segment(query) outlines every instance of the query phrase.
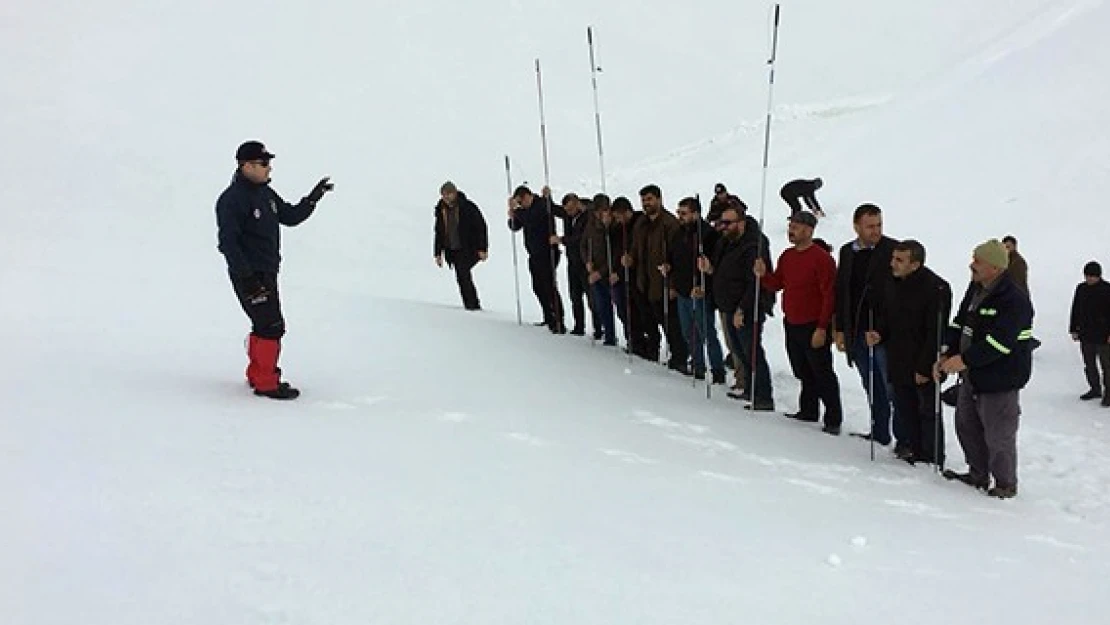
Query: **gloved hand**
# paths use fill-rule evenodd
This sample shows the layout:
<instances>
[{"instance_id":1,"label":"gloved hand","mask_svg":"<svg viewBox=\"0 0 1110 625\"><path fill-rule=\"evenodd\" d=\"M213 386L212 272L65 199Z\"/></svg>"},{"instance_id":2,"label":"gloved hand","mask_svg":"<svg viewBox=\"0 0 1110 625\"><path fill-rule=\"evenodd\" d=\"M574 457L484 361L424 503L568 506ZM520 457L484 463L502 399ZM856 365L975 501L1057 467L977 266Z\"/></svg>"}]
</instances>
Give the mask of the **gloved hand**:
<instances>
[{"instance_id":1,"label":"gloved hand","mask_svg":"<svg viewBox=\"0 0 1110 625\"><path fill-rule=\"evenodd\" d=\"M334 190L334 184L329 181L331 177L324 177L318 182L307 197L309 202L316 203L323 197L325 193Z\"/></svg>"}]
</instances>

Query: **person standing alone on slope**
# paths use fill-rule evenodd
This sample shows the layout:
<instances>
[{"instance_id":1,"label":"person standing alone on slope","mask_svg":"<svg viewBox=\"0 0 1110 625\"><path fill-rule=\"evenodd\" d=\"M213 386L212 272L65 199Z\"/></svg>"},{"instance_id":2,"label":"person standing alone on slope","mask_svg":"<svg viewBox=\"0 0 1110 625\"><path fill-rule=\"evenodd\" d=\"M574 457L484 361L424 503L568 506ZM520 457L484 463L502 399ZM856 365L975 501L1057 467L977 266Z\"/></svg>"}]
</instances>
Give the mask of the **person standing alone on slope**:
<instances>
[{"instance_id":1,"label":"person standing alone on slope","mask_svg":"<svg viewBox=\"0 0 1110 625\"><path fill-rule=\"evenodd\" d=\"M218 232L218 249L225 257L231 282L237 298L252 324L248 345L249 364L245 374L256 395L277 399L294 399L300 395L299 390L280 380L278 362L285 325L281 310L277 281L280 259L280 225L295 226L305 221L314 212L317 202L334 187L327 177L320 180L308 195L295 205L288 204L270 187L271 161L275 156L258 141L248 141L239 147L236 154L238 168L229 187L219 196L216 205Z\"/></svg>"},{"instance_id":2,"label":"person standing alone on slope","mask_svg":"<svg viewBox=\"0 0 1110 625\"><path fill-rule=\"evenodd\" d=\"M488 228L479 208L449 180L440 187L441 199L436 205L434 231L434 253L437 266L442 267L445 258L448 265L454 268L461 297L466 310L481 310L480 302L471 271L478 262L487 260L488 254Z\"/></svg>"},{"instance_id":3,"label":"person standing alone on slope","mask_svg":"<svg viewBox=\"0 0 1110 625\"><path fill-rule=\"evenodd\" d=\"M1084 281L1077 286L1071 305L1069 331L1072 339L1080 344L1089 391L1080 396L1081 401L1102 398L1101 406L1110 407L1110 284L1102 279L1102 268L1098 262L1092 261L1084 266ZM1101 364L1101 376L1099 370Z\"/></svg>"}]
</instances>

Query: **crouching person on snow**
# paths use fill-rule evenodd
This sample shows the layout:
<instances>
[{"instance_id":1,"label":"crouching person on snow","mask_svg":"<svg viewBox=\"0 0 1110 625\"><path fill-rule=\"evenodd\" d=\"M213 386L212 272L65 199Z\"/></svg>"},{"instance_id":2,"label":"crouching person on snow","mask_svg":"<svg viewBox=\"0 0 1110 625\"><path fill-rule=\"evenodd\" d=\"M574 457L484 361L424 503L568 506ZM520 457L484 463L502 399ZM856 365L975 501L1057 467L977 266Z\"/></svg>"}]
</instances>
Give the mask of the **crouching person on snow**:
<instances>
[{"instance_id":1,"label":"crouching person on snow","mask_svg":"<svg viewBox=\"0 0 1110 625\"><path fill-rule=\"evenodd\" d=\"M317 202L334 187L325 177L296 205L287 204L270 186L271 160L276 156L267 151L262 143L250 140L239 147L236 154L238 168L229 187L220 196L216 204L219 250L225 257L232 285L242 307L252 323L248 346L249 364L245 374L256 395L279 399L296 399L300 392L281 380L278 362L285 325L281 310L277 281L280 259L280 225L295 226L305 221L314 212Z\"/></svg>"},{"instance_id":2,"label":"crouching person on snow","mask_svg":"<svg viewBox=\"0 0 1110 625\"><path fill-rule=\"evenodd\" d=\"M957 434L969 468L967 473L944 472L945 477L958 480L1000 498L1014 497L1017 492L1017 434L1020 413L1019 392L1031 378L1031 346L1033 310L1028 297L1015 283L1006 270L1008 263L1007 250L1000 241L993 239L975 248L971 265L972 280L948 330L933 376L939 380L940 374L959 374L961 379L955 417ZM993 475L995 486L989 487Z\"/></svg>"}]
</instances>

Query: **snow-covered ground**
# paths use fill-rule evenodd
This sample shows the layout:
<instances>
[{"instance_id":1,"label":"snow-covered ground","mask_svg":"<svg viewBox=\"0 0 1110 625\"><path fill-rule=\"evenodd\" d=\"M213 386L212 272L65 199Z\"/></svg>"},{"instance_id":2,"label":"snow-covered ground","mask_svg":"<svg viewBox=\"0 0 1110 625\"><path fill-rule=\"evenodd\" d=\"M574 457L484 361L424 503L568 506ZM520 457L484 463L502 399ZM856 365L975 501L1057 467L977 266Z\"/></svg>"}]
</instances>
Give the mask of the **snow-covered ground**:
<instances>
[{"instance_id":1,"label":"snow-covered ground","mask_svg":"<svg viewBox=\"0 0 1110 625\"><path fill-rule=\"evenodd\" d=\"M1083 263L1108 250L1101 186L1110 170L1105 132L1110 8L1098 0L784 2L766 216L775 254L786 244L777 187L790 176L822 175L829 213L817 233L836 245L851 238L850 210L865 200L884 206L887 233L924 241L933 267L962 290L971 246L988 237L1014 233L1030 263L1038 338L1034 379L1023 395L1018 499L996 501L881 453L872 464L866 443L773 416L748 414L722 394L599 346L527 326L538 315L520 258L525 327L516 325L510 233L503 226L505 152L514 158L514 180L542 184L533 59L542 59L555 191L595 192L598 183L585 26L597 29L609 192L631 196L648 181L662 185L668 206L721 180L759 207L769 7L740 2L471 2L248 4L45 0L0 8L0 57L8 60L0 88L0 204L4 217L0 262L0 622L16 625L170 623L844 623L933 619L947 623L1104 623L1096 596L1110 578L1110 411L1075 399L1085 388L1077 349L1066 334L1066 311ZM305 393L293 404L257 400L241 381L245 327L215 248L213 204L232 172L234 147L259 137L276 153L275 188L296 200L323 174L338 184L307 224L284 232L285 372ZM491 260L476 271L485 312L461 312L452 277L431 261L431 217L439 183L450 177L484 208L491 228ZM780 327L766 336L779 408L794 408L797 388L786 363ZM865 429L868 409L856 374L837 357L849 429ZM946 413L952 465L962 459Z\"/></svg>"}]
</instances>

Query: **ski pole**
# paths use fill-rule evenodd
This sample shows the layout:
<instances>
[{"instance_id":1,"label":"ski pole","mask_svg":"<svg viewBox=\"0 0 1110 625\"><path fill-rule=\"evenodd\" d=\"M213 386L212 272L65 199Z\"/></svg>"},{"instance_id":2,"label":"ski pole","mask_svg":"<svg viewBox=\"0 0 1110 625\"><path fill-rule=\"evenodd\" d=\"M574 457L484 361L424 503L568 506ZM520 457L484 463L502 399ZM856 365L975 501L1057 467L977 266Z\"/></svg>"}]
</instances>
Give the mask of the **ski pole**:
<instances>
[{"instance_id":1,"label":"ski pole","mask_svg":"<svg viewBox=\"0 0 1110 625\"><path fill-rule=\"evenodd\" d=\"M697 241L695 256L695 266L699 272L701 287L702 318L703 324L701 330L701 344L698 348L703 350L704 363L711 366L709 340L709 309L708 286L706 274L698 266L698 261L704 254L704 243L702 231L702 218L700 210L700 196L694 196L699 210L696 216L697 220L697 227L696 231ZM706 398L711 400L712 373L706 378Z\"/></svg>"},{"instance_id":2,"label":"ski pole","mask_svg":"<svg viewBox=\"0 0 1110 625\"><path fill-rule=\"evenodd\" d=\"M519 282L518 259L516 236L516 231L510 229L512 241L512 250L514 274L514 279L516 306L518 325L522 325L522 317ZM505 155L504 160L508 193L511 195L513 191L511 172L510 157Z\"/></svg>"},{"instance_id":3,"label":"ski pole","mask_svg":"<svg viewBox=\"0 0 1110 625\"><path fill-rule=\"evenodd\" d=\"M868 343L869 360L868 381L868 398L871 420L870 445L871 461L875 460L875 428L876 424L874 398L874 371L875 367L874 346L868 341L864 340ZM869 330L873 332L873 310L869 308Z\"/></svg>"},{"instance_id":4,"label":"ski pole","mask_svg":"<svg viewBox=\"0 0 1110 625\"><path fill-rule=\"evenodd\" d=\"M935 415L933 450L934 469L939 473L943 472L940 460L940 451L943 441L943 405L941 401L941 385L937 380L933 380L934 389ZM936 357L934 362L939 362L941 355L943 330L946 325L946 313L945 306L940 301L943 296L943 289L938 286L938 312L936 330Z\"/></svg>"},{"instance_id":5,"label":"ski pole","mask_svg":"<svg viewBox=\"0 0 1110 625\"><path fill-rule=\"evenodd\" d=\"M777 55L778 36L780 16L780 4L774 4L773 31L770 59L766 62L769 66L768 85L768 94L763 155L759 226L761 234L764 229L766 195L773 101L775 66ZM751 386L749 391L754 407L755 397L755 378L757 369L756 365L758 342L760 331L759 325L760 297L761 290L758 278L755 285L753 312L753 336L751 374ZM757 239L756 259L762 258L762 246L763 236Z\"/></svg>"},{"instance_id":6,"label":"ski pole","mask_svg":"<svg viewBox=\"0 0 1110 625\"><path fill-rule=\"evenodd\" d=\"M544 195L547 208L548 236L549 257L551 272L551 309L553 329L559 328L554 324L563 322L559 320L559 311L560 305L557 288L556 259L556 247L550 244L550 237L557 233L550 194L550 179L547 140L544 101L542 85L542 75L540 61L536 57L535 64L539 109L540 129L544 174L544 180L545 188L549 191Z\"/></svg>"},{"instance_id":7,"label":"ski pole","mask_svg":"<svg viewBox=\"0 0 1110 625\"><path fill-rule=\"evenodd\" d=\"M587 35L589 50L589 56L591 68L591 76L595 117L596 137L598 152L602 192L606 194L606 180L599 104L597 78L597 73L602 70L595 61L594 44L592 26L587 27Z\"/></svg>"}]
</instances>

